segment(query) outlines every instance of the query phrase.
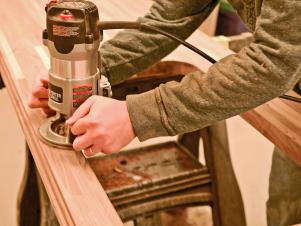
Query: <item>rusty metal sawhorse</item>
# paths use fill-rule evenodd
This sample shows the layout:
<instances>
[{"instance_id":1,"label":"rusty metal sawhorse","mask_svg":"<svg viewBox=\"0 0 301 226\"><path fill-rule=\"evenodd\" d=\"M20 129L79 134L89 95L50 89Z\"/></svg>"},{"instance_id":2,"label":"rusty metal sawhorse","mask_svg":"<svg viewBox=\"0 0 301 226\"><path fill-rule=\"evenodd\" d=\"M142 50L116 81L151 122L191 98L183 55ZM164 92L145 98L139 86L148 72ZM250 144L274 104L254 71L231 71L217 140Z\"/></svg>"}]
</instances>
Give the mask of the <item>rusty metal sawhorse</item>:
<instances>
[{"instance_id":1,"label":"rusty metal sawhorse","mask_svg":"<svg viewBox=\"0 0 301 226\"><path fill-rule=\"evenodd\" d=\"M171 142L120 153L115 156L91 158L89 162L123 221L134 220L136 226L160 226L159 212L177 207L186 207L202 205L211 205L213 221L215 226L245 226L246 224L243 205L239 188L234 173L231 162L225 122L220 122L197 131L181 135L176 142ZM191 65L179 62L161 62L127 81L113 87L114 99L124 99L126 95L144 92L154 88L162 83L174 80L180 81L184 74L197 70ZM144 153L148 153L151 159L151 154L157 152L166 153L167 159L162 159L161 165L176 164L185 159L193 168L186 167L186 176L178 174L175 176L171 175L155 182L154 177L144 181L145 186L142 185L140 179L150 175L143 175L145 168L141 170L136 168L139 161L131 161L126 153L134 153L138 156L145 157ZM40 197L42 205L40 212L38 208L35 212L31 212L31 217L26 214L28 207L34 205L30 196L35 188L28 183L35 183L33 161L31 160L27 171L31 176L23 188L24 192L20 193L21 200L20 225L40 225L39 221L46 222L41 225L49 225L49 221L56 221L46 194L40 182ZM112 187L112 183L105 183L110 177L106 178L104 172L111 172L111 177L122 178L122 174L127 174L127 179L132 177L133 169L137 180L119 189L116 185ZM206 165L197 164L200 137L202 138ZM111 164L103 164L107 158ZM174 161L170 161L170 156L175 156ZM39 197L34 197L35 202L39 202ZM105 165L110 167L104 169ZM181 171L172 171L178 173Z\"/></svg>"}]
</instances>

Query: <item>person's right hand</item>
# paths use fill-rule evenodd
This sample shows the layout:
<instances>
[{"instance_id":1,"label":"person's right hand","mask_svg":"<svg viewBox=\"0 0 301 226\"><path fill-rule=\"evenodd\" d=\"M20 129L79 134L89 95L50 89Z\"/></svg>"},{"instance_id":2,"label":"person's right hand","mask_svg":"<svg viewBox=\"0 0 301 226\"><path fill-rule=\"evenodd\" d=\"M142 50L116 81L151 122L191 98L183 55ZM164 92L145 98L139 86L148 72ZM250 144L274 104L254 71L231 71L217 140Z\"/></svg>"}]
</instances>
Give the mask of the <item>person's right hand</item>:
<instances>
[{"instance_id":1,"label":"person's right hand","mask_svg":"<svg viewBox=\"0 0 301 226\"><path fill-rule=\"evenodd\" d=\"M48 88L48 79L46 78L41 78L40 81L40 83L33 89L31 98L28 104L29 107L32 108L41 108L46 115L49 116L55 115L55 111L49 108L48 103L48 95L49 97Z\"/></svg>"}]
</instances>

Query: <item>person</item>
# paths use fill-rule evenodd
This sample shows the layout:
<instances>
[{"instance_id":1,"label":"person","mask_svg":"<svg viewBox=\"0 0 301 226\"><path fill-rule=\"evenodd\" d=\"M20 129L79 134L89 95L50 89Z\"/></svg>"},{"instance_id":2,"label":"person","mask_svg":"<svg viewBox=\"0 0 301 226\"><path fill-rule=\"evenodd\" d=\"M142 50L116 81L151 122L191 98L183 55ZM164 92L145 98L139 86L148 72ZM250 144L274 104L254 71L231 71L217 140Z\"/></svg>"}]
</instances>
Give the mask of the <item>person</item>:
<instances>
[{"instance_id":1,"label":"person","mask_svg":"<svg viewBox=\"0 0 301 226\"><path fill-rule=\"evenodd\" d=\"M174 135L193 131L251 109L268 101L290 90L301 78L300 62L301 56L301 1L297 0L229 0L249 29L253 31L255 41L236 54L228 56L211 66L207 73L196 72L186 75L181 82L170 82L148 92L137 95L129 95L125 102L98 96L92 96L81 105L67 122L71 127L72 132L77 136L73 144L74 150L85 150L86 155L92 155L98 152L109 153L117 152L137 136L142 141L153 137ZM101 47L102 61L101 73L109 78L112 84L119 82L157 62L176 48L178 44L167 38L152 32L144 32L132 30L126 30L119 33L112 39L104 43ZM268 226L286 226L301 222L301 172L300 167L296 165L278 150L275 150L273 160L273 164L270 179L270 195L267 204ZM155 0L148 14L138 19L141 22L149 24L171 33L185 40L204 20L216 5L218 1L202 0ZM48 91L40 85L34 91L29 106L33 108L41 107L47 114L52 113L47 105Z\"/></svg>"}]
</instances>

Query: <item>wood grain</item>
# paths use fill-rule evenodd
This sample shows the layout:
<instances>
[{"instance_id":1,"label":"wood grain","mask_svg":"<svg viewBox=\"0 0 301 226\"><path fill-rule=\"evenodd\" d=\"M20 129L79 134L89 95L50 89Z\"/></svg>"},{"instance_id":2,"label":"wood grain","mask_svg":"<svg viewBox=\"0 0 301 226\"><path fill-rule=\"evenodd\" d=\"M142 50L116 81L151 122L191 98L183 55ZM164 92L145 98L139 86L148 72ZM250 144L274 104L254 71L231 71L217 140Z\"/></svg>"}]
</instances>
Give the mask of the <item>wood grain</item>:
<instances>
[{"instance_id":1,"label":"wood grain","mask_svg":"<svg viewBox=\"0 0 301 226\"><path fill-rule=\"evenodd\" d=\"M45 17L44 6L47 1L33 0L29 1L13 0L1 0L1 4L6 6L0 8L0 71L8 91L38 169L57 216L61 225L92 225L115 226L122 225L121 221L98 181L94 173L81 154L70 151L53 148L42 143L38 138L37 129L45 118L41 111L29 109L27 104L30 97L32 88L41 76L47 75L47 50L42 47L42 31L45 27ZM301 115L299 106L278 100L276 100L242 115L246 120L283 150L297 162L301 164L301 154L300 135L301 121L297 120ZM134 20L139 16L143 16L151 4L151 0L145 0L139 4L133 0L120 1L116 0L98 0L94 2L99 6L101 20ZM217 60L232 53L232 52L216 44L200 31L197 31L187 40L191 43L207 52ZM209 68L211 64L183 47L180 47L165 59L188 62L205 71ZM109 31L105 32L106 39L112 37L117 31Z\"/></svg>"},{"instance_id":2,"label":"wood grain","mask_svg":"<svg viewBox=\"0 0 301 226\"><path fill-rule=\"evenodd\" d=\"M296 103L289 101L277 98L265 104L241 115L242 117L267 138L273 143L277 146L283 151L293 160L299 165L301 165L301 104Z\"/></svg>"},{"instance_id":3,"label":"wood grain","mask_svg":"<svg viewBox=\"0 0 301 226\"><path fill-rule=\"evenodd\" d=\"M61 225L99 225L108 226L123 225L120 219L98 181L94 173L81 154L72 151L56 149L48 146L39 141L37 130L39 126L45 118L40 110L31 110L26 106L30 97L33 84L43 75L47 75L47 69L44 65L42 60L34 48L36 46L41 46L41 32L44 27L45 16L43 11L44 5L38 1L33 1L27 2L14 0L10 1L6 1L1 3L7 6L0 9L0 33L1 42L0 55L0 71L14 106L39 172L55 210L57 216Z\"/></svg>"}]
</instances>

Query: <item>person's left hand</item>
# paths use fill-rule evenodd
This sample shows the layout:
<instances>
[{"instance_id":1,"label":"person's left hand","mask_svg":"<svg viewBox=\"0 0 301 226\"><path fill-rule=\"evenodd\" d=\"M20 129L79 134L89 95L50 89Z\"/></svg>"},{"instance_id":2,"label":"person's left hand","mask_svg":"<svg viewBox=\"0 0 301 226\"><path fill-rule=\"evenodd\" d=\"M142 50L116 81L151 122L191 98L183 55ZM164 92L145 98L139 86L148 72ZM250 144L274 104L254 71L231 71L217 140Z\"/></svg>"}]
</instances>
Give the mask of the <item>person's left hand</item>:
<instances>
[{"instance_id":1,"label":"person's left hand","mask_svg":"<svg viewBox=\"0 0 301 226\"><path fill-rule=\"evenodd\" d=\"M76 150L84 150L86 156L92 156L98 152L102 152L108 154L119 151L123 147L135 138L135 136L128 112L126 101L120 101L100 96L92 96L85 101L66 122L71 128L72 133L77 136L73 143L73 148Z\"/></svg>"}]
</instances>

